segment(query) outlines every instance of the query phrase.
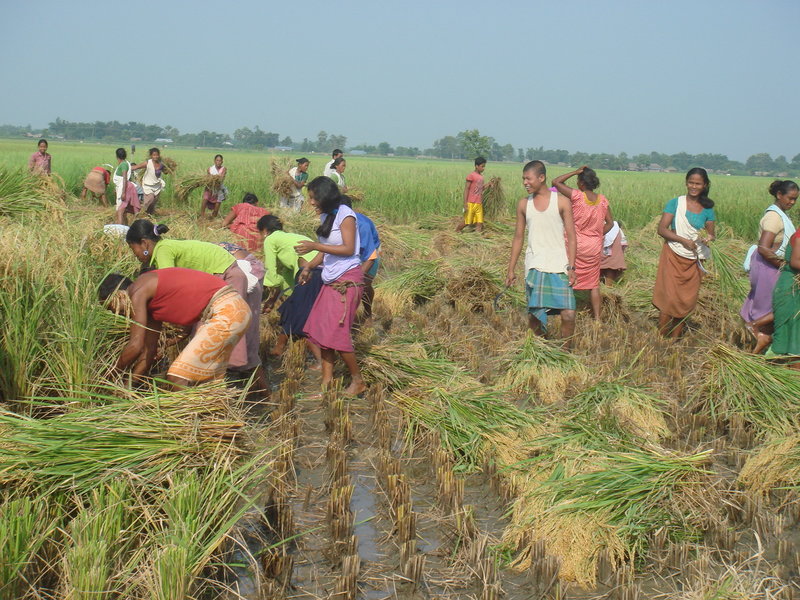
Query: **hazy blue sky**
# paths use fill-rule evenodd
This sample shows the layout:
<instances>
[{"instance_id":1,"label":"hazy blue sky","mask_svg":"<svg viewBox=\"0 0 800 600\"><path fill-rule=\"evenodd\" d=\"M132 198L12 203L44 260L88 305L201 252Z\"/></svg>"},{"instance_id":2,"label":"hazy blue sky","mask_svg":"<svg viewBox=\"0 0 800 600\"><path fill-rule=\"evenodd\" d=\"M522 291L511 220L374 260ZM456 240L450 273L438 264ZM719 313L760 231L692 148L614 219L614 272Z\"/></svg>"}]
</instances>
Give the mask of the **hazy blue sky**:
<instances>
[{"instance_id":1,"label":"hazy blue sky","mask_svg":"<svg viewBox=\"0 0 800 600\"><path fill-rule=\"evenodd\" d=\"M719 0L488 2L437 0L396 2L336 0L327 2L219 1L105 2L5 1L0 26L0 82L0 122L40 127L55 119L140 121L174 126L183 131L213 130L231 133L240 126L259 127L301 140L322 130L347 135L350 145L364 142L429 147L435 139L472 127L516 147L564 148L570 151L724 153L737 160L759 151L791 157L800 152L796 39L800 22L800 1Z\"/></svg>"}]
</instances>

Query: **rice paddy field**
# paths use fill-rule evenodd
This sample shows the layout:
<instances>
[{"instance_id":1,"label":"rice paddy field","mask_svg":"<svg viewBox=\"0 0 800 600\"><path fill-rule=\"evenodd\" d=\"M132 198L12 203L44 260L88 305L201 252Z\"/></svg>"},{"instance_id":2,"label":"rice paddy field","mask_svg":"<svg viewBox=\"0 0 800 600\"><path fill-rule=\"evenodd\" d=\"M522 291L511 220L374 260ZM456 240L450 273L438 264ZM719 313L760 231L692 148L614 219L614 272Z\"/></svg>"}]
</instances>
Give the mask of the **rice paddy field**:
<instances>
[{"instance_id":1,"label":"rice paddy field","mask_svg":"<svg viewBox=\"0 0 800 600\"><path fill-rule=\"evenodd\" d=\"M628 270L622 282L603 289L603 320L596 322L580 311L572 351L526 333L522 289L501 294L512 236L512 206L522 194L520 164L488 164L485 175L502 181L485 233L455 233L468 162L348 157L347 181L363 195L356 208L375 220L382 238L383 265L376 281L375 317L356 334L357 353L370 389L364 398L347 398L337 388L314 400L320 382L298 343L277 359L267 354L277 335L275 314L262 316L262 349L273 392L268 402L253 402L241 387L207 386L167 393L154 384L136 389L108 375L126 337L127 323L96 302L97 284L111 270L133 274L139 265L123 241L102 234L114 211L77 198L89 168L114 161L113 146L51 143L55 176L46 182L23 173L33 144L0 140L0 598L73 599L335 598L340 599L590 599L761 600L800 598L800 374L753 354L737 313L748 287L739 265L769 199L767 179L713 176L711 195L717 203L718 239L687 334L677 343L659 338L650 300L660 245L655 226L665 202L684 191L682 174L600 172L601 188L629 237ZM198 222L200 191L177 193L211 164L215 150L163 149L178 165L161 202L159 220L171 226L170 237L231 241L216 219ZM223 151L233 200L251 191L286 220L286 229L311 235L316 223L313 213L282 214L272 189L270 155ZM320 173L328 157L310 155L312 176ZM548 177L567 170L551 166Z\"/></svg>"}]
</instances>

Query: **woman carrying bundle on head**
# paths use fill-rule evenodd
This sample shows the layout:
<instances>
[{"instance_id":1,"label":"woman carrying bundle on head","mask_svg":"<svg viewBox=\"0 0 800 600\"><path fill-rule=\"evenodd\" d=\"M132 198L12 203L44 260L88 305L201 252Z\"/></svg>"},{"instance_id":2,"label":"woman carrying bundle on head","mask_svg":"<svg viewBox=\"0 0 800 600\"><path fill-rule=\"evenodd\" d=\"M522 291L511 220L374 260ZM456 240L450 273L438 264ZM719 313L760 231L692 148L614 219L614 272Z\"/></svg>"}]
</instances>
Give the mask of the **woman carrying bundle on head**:
<instances>
[{"instance_id":1,"label":"woman carrying bundle on head","mask_svg":"<svg viewBox=\"0 0 800 600\"><path fill-rule=\"evenodd\" d=\"M315 250L321 253L302 269L299 278L301 284L308 282L312 268L322 264L322 287L310 312L304 331L311 341L321 348L323 390L332 385L335 356L338 351L351 374L351 382L345 393L358 396L366 390L355 355L351 332L363 287L363 274L359 252L358 228L354 211L343 203L343 196L333 180L323 176L315 178L308 186L309 201L321 217L322 222L317 230L318 242L302 241L296 245L296 252L301 256Z\"/></svg>"},{"instance_id":2,"label":"woman carrying bundle on head","mask_svg":"<svg viewBox=\"0 0 800 600\"><path fill-rule=\"evenodd\" d=\"M130 368L134 376L147 376L155 360L162 323L166 322L188 329L198 326L192 339L171 365L167 373L167 379L175 388L223 378L233 349L244 333L252 317L247 305L238 293L219 278L195 270L180 268L167 268L144 273L134 282L118 273L107 276L101 284L99 291L100 300L116 313L130 315L132 321L129 339L115 365L115 371L121 372Z\"/></svg>"},{"instance_id":3,"label":"woman carrying bundle on head","mask_svg":"<svg viewBox=\"0 0 800 600\"><path fill-rule=\"evenodd\" d=\"M771 343L773 326L773 291L778 280L780 269L786 264L785 253L791 237L795 231L794 225L786 214L796 202L800 189L795 182L788 180L776 180L769 186L769 192L775 200L766 210L759 224L759 240L757 245L750 248L745 263L745 268L749 273L751 288L740 312L749 330L756 338L755 353L760 353Z\"/></svg>"},{"instance_id":4,"label":"woman carrying bundle on head","mask_svg":"<svg viewBox=\"0 0 800 600\"><path fill-rule=\"evenodd\" d=\"M302 286L298 284L299 273L317 257L318 252L314 250L299 256L294 248L301 242L311 242L309 238L303 235L284 231L282 222L277 216L269 215L261 218L258 222L258 228L263 240L265 272L264 286L273 289L265 305L265 312L271 311L280 295L284 294L286 298L278 309L280 316L279 324L283 332L279 336L275 347L270 350L271 355L278 356L282 354L290 338L305 338L306 344L319 365L321 359L319 347L310 342L303 331L310 312L322 285L322 268L318 266L310 269L308 279Z\"/></svg>"},{"instance_id":5,"label":"woman carrying bundle on head","mask_svg":"<svg viewBox=\"0 0 800 600\"><path fill-rule=\"evenodd\" d=\"M108 203L106 197L106 190L111 178L111 172L103 166L96 166L87 175L84 181L80 197L84 202L88 191L91 195L93 200L99 199L103 207L107 207Z\"/></svg>"},{"instance_id":6,"label":"woman carrying bundle on head","mask_svg":"<svg viewBox=\"0 0 800 600\"><path fill-rule=\"evenodd\" d=\"M270 214L269 210L258 206L259 199L254 193L246 193L243 198L241 203L234 205L223 220L222 227L228 227L232 233L242 240L249 251L254 252L258 251L261 247L261 236L258 229L257 224L260 218Z\"/></svg>"},{"instance_id":7,"label":"woman carrying bundle on head","mask_svg":"<svg viewBox=\"0 0 800 600\"><path fill-rule=\"evenodd\" d=\"M201 218L205 217L205 212L207 208L212 209L211 217L214 218L218 215L221 204L228 196L228 188L223 184L227 173L227 169L223 164L223 157L220 153L214 156L214 163L208 169L208 174L216 178L216 185L205 188L202 195L200 215Z\"/></svg>"},{"instance_id":8,"label":"woman carrying bundle on head","mask_svg":"<svg viewBox=\"0 0 800 600\"><path fill-rule=\"evenodd\" d=\"M138 192L134 183L131 181L132 173L131 163L127 159L127 154L125 149L121 147L116 150L116 156L118 163L113 174L113 182L115 187L116 207L116 218L115 223L119 225L127 225L126 213L137 214L140 209L140 202Z\"/></svg>"},{"instance_id":9,"label":"woman carrying bundle on head","mask_svg":"<svg viewBox=\"0 0 800 600\"><path fill-rule=\"evenodd\" d=\"M604 236L613 226L613 220L607 199L602 195L595 192L600 183L595 171L584 165L578 169L555 178L552 183L559 193L571 199L572 208L577 240L577 250L575 266L576 279L573 290L589 290L593 317L598 320L601 314L600 279L600 267L602 256ZM577 174L578 190L565 185L566 181Z\"/></svg>"},{"instance_id":10,"label":"woman carrying bundle on head","mask_svg":"<svg viewBox=\"0 0 800 600\"><path fill-rule=\"evenodd\" d=\"M137 170L141 168L145 168L145 172L142 178L142 186L144 194L142 209L151 215L155 214L155 210L161 193L165 187L165 183L162 177L164 168L161 159L160 150L154 147L149 150L149 157L147 161L131 166L131 170Z\"/></svg>"},{"instance_id":11,"label":"woman carrying bundle on head","mask_svg":"<svg viewBox=\"0 0 800 600\"><path fill-rule=\"evenodd\" d=\"M156 225L148 220L140 219L132 224L126 235L126 240L132 252L144 265L154 269L177 267L198 270L218 277L237 291L246 301L248 284L246 275L238 265L236 260L228 251L216 244L194 240L177 240L163 239L162 235L170 231L166 225ZM233 351L230 362L230 369L238 374L252 371L262 365L258 354L248 350L247 340L242 338ZM258 318L259 311L253 317Z\"/></svg>"},{"instance_id":12,"label":"woman carrying bundle on head","mask_svg":"<svg viewBox=\"0 0 800 600\"><path fill-rule=\"evenodd\" d=\"M342 193L347 193L347 187L344 172L347 165L346 161L343 156L340 156L331 162L331 167L327 176L336 183Z\"/></svg>"},{"instance_id":13,"label":"woman carrying bundle on head","mask_svg":"<svg viewBox=\"0 0 800 600\"><path fill-rule=\"evenodd\" d=\"M658 233L665 241L660 255L652 302L659 311L659 331L663 336L679 337L684 327L684 319L696 308L703 271L702 262L711 256L707 244L715 239L715 220L714 202L709 198L710 182L706 170L698 167L688 171L685 180L688 194L672 199L667 203L658 226Z\"/></svg>"}]
</instances>

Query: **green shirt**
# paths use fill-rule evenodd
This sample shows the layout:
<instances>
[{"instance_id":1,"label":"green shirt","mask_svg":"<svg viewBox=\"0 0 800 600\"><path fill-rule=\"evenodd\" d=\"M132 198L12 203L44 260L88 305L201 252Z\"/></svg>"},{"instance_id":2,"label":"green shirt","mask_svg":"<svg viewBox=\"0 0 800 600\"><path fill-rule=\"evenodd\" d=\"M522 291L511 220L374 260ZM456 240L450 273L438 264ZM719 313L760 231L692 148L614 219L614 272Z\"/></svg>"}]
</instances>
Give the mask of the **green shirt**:
<instances>
[{"instance_id":1,"label":"green shirt","mask_svg":"<svg viewBox=\"0 0 800 600\"><path fill-rule=\"evenodd\" d=\"M299 268L298 263L300 258L310 262L317 255L318 251L312 251L303 255L298 255L293 247L301 241L310 241L310 238L300 234L291 233L278 230L273 232L264 239L264 264L266 273L264 277L264 287L284 287L288 288L294 286L295 277Z\"/></svg>"},{"instance_id":2,"label":"green shirt","mask_svg":"<svg viewBox=\"0 0 800 600\"><path fill-rule=\"evenodd\" d=\"M130 164L124 160L118 164L114 172L114 176L122 178L124 172L128 171Z\"/></svg>"},{"instance_id":3,"label":"green shirt","mask_svg":"<svg viewBox=\"0 0 800 600\"><path fill-rule=\"evenodd\" d=\"M150 265L157 268L179 267L192 269L211 274L222 274L235 262L235 258L225 249L213 243L194 240L169 240L160 240L155 246Z\"/></svg>"}]
</instances>

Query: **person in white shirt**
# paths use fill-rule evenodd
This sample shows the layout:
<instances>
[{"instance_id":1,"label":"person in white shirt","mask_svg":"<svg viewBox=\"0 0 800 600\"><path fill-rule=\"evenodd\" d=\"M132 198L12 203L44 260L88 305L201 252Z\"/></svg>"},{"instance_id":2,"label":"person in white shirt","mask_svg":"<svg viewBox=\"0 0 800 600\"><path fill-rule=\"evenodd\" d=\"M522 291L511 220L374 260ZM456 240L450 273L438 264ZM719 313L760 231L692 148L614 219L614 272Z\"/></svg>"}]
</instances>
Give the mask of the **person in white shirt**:
<instances>
[{"instance_id":1,"label":"person in white shirt","mask_svg":"<svg viewBox=\"0 0 800 600\"><path fill-rule=\"evenodd\" d=\"M332 159L326 164L323 172L323 176L330 177L334 171L333 164L336 159L343 156L342 150L338 149L334 149L332 153Z\"/></svg>"}]
</instances>

